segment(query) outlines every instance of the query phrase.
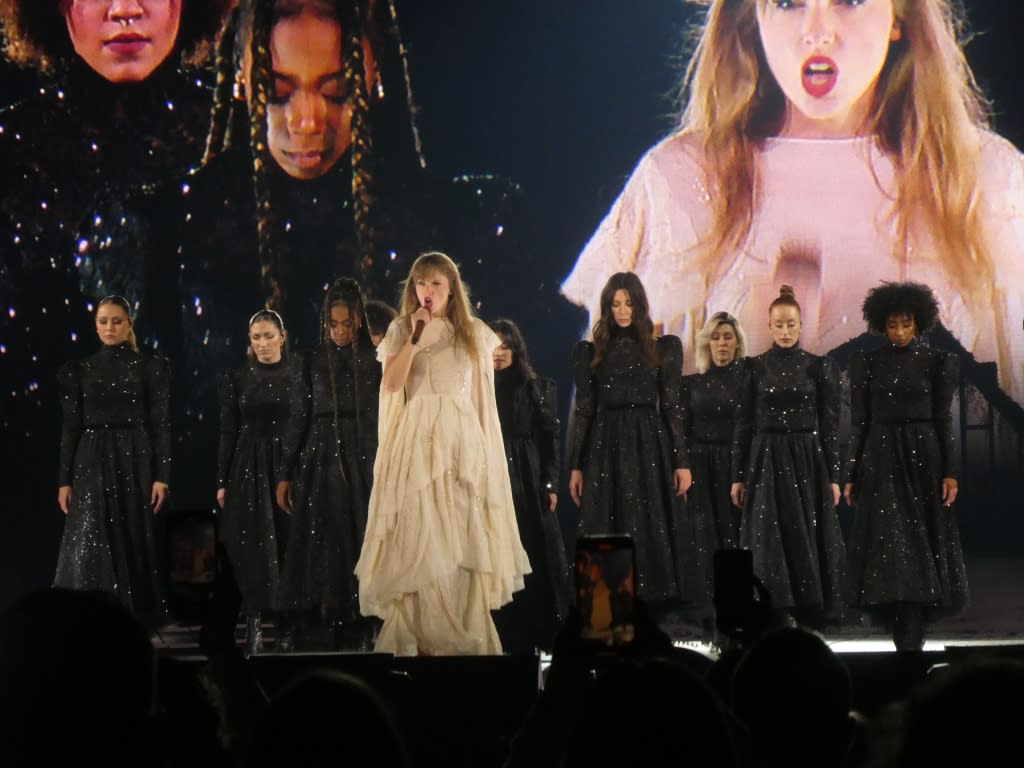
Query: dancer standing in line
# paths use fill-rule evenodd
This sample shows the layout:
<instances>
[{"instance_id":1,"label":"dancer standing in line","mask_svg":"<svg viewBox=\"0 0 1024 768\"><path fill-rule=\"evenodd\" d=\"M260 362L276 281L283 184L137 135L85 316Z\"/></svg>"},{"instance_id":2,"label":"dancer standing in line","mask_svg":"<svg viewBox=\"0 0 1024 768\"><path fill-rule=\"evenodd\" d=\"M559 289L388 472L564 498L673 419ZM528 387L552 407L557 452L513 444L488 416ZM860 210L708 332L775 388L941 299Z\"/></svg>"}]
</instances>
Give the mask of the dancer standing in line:
<instances>
[{"instance_id":1,"label":"dancer standing in line","mask_svg":"<svg viewBox=\"0 0 1024 768\"><path fill-rule=\"evenodd\" d=\"M94 324L102 346L96 354L62 366L58 379L63 417L60 451L58 504L66 517L54 586L112 592L142 620L157 629L167 618L155 516L167 502L170 467L170 447L168 366L162 358L140 354L136 345L129 303L120 296L109 296L98 302Z\"/></svg>"},{"instance_id":2,"label":"dancer standing in line","mask_svg":"<svg viewBox=\"0 0 1024 768\"><path fill-rule=\"evenodd\" d=\"M959 380L959 359L952 354L929 347L920 337L934 326L938 317L938 304L930 287L915 283L887 283L870 290L863 303L863 316L872 332L886 335L887 343L875 351L853 355L850 367L852 424L853 429L844 495L855 511L849 545L851 602L888 625L898 650L921 650L926 622L961 610L967 603L968 587L954 503L958 495L957 468L951 412L951 401Z\"/></svg>"},{"instance_id":3,"label":"dancer standing in line","mask_svg":"<svg viewBox=\"0 0 1024 768\"><path fill-rule=\"evenodd\" d=\"M560 425L557 413L557 390L552 380L538 376L531 366L524 338L518 326L509 319L498 319L489 324L502 343L493 353L496 397L520 537L529 557L533 572L525 580L526 588L496 614L495 620L506 652L533 653L538 649L550 650L565 610L568 594L568 566L556 509L560 462Z\"/></svg>"},{"instance_id":4,"label":"dancer standing in line","mask_svg":"<svg viewBox=\"0 0 1024 768\"><path fill-rule=\"evenodd\" d=\"M731 451L735 414L747 369L745 334L738 320L728 312L720 311L713 314L698 335L695 353L698 373L683 377L681 402L688 430L687 439L693 476L700 481L694 483L688 497L693 548L692 569L695 581L693 596L706 641L713 641L715 634L713 561L716 550L739 548L741 513L731 502Z\"/></svg>"},{"instance_id":5,"label":"dancer standing in line","mask_svg":"<svg viewBox=\"0 0 1024 768\"><path fill-rule=\"evenodd\" d=\"M574 354L575 408L569 491L580 511L580 533L622 533L634 537L639 595L649 603L668 607L684 599L687 550L682 500L692 483L686 440L686 427L680 403L683 350L678 337L670 335L655 338L644 287L635 273L612 274L602 290L599 316L593 327L593 341L580 342Z\"/></svg>"},{"instance_id":6,"label":"dancer standing in line","mask_svg":"<svg viewBox=\"0 0 1024 768\"><path fill-rule=\"evenodd\" d=\"M742 508L741 545L753 551L754 571L769 591L779 620L817 627L838 619L842 609L841 580L844 564L844 547L836 510L840 498L838 428L840 389L838 368L830 358L813 355L800 348L801 311L791 286L783 285L777 298L769 306L769 329L774 346L752 360L741 394L734 430L731 495L734 503Z\"/></svg>"},{"instance_id":7,"label":"dancer standing in line","mask_svg":"<svg viewBox=\"0 0 1024 768\"><path fill-rule=\"evenodd\" d=\"M322 308L323 342L308 354L304 368L306 386L312 398L309 420L294 435L302 438L286 448L286 459L296 470L278 485L278 502L292 513L292 534L283 577L282 604L300 623L310 613L319 614L320 621L333 629L332 648L360 648L371 642L375 623L360 616L358 608L358 584L353 572L365 532L378 438L378 403L382 372L369 336L362 290L353 278L337 278L327 291Z\"/></svg>"},{"instance_id":8,"label":"dancer standing in line","mask_svg":"<svg viewBox=\"0 0 1024 768\"><path fill-rule=\"evenodd\" d=\"M414 262L402 293L401 312L376 350L384 366L380 400L380 437L366 534L357 567L362 613L384 619L375 650L403 655L430 654L500 654L501 644L490 612L510 601L514 592L523 588L530 565L519 538L494 391L493 351L501 340L475 316L457 266L443 253L427 252Z\"/></svg>"},{"instance_id":9,"label":"dancer standing in line","mask_svg":"<svg viewBox=\"0 0 1024 768\"><path fill-rule=\"evenodd\" d=\"M223 510L218 531L242 592L242 609L246 617L247 650L250 655L263 651L262 618L278 607L281 571L288 535L288 516L275 502L276 484L286 471L283 448L290 432L300 431L305 421L306 391L295 364L286 353L286 333L282 317L273 310L259 310L249 319L250 358L243 367L222 372L219 377L220 427L217 502ZM279 643L283 634L279 621Z\"/></svg>"}]
</instances>

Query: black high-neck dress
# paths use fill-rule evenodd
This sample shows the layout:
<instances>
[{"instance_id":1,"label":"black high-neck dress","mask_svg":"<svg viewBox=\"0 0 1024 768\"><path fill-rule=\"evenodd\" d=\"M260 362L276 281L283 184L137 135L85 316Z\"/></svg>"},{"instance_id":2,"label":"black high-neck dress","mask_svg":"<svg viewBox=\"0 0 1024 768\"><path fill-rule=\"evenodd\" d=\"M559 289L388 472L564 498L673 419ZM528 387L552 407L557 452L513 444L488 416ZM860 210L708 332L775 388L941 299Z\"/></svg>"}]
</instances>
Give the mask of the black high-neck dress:
<instances>
[{"instance_id":1,"label":"black high-neck dress","mask_svg":"<svg viewBox=\"0 0 1024 768\"><path fill-rule=\"evenodd\" d=\"M157 534L156 516L150 504L153 482L168 483L170 471L168 368L163 359L139 354L126 344L102 347L96 354L62 366L58 379L63 416L58 485L73 488L58 559L54 586L112 592L143 621L158 626L166 617L163 559Z\"/></svg>"},{"instance_id":2,"label":"black high-neck dress","mask_svg":"<svg viewBox=\"0 0 1024 768\"><path fill-rule=\"evenodd\" d=\"M283 448L293 431L301 434L308 406L308 394L301 375L301 368L294 360L287 358L275 364L264 364L254 360L235 370L221 372L218 383L220 406L220 429L217 488L225 488L225 504L219 519L219 537L232 564L243 598L243 611L249 616L278 607L280 576L289 525L287 515L276 506L275 497L277 482L290 474Z\"/></svg>"},{"instance_id":3,"label":"black high-neck dress","mask_svg":"<svg viewBox=\"0 0 1024 768\"><path fill-rule=\"evenodd\" d=\"M327 340L309 353L303 374L312 397L309 420L286 448L286 459L293 468L290 479L294 482L294 502L290 543L282 581L282 607L298 613L325 605L330 606L343 622L358 619L358 582L354 573L364 537L378 436L378 407L382 369L372 345L354 343L342 348Z\"/></svg>"},{"instance_id":4,"label":"black high-neck dress","mask_svg":"<svg viewBox=\"0 0 1024 768\"><path fill-rule=\"evenodd\" d=\"M789 611L800 621L813 626L838 619L842 611L842 575L845 563L845 549L830 485L839 482L839 454L838 425L840 401L840 379L837 366L830 358L813 355L797 347L787 348L775 347L752 359L736 415L733 450L733 480L745 483L746 493L741 526L741 546L753 550L754 572L770 591L775 611Z\"/></svg>"},{"instance_id":5,"label":"black high-neck dress","mask_svg":"<svg viewBox=\"0 0 1024 768\"><path fill-rule=\"evenodd\" d=\"M706 372L683 377L681 403L688 427L687 442L694 483L688 494L688 520L691 524L692 554L690 565L694 580L693 599L700 618L709 619L714 617L713 559L716 550L737 548L740 544L741 510L733 505L730 496L732 478L731 453L736 411L749 365L748 358L742 358L722 367L712 365Z\"/></svg>"},{"instance_id":6,"label":"black high-neck dress","mask_svg":"<svg viewBox=\"0 0 1024 768\"><path fill-rule=\"evenodd\" d=\"M684 414L679 404L683 351L679 338L668 334L657 339L656 347L660 363L655 367L645 360L633 327L614 331L604 356L596 368L591 365L596 349L591 341L580 342L575 350L574 373L576 391L570 467L582 471L584 483L579 523L580 534L629 534L635 545L638 594L649 602L678 600L685 597L686 525L682 518L686 508L674 490L674 469L689 467Z\"/></svg>"},{"instance_id":7,"label":"black high-neck dress","mask_svg":"<svg viewBox=\"0 0 1024 768\"><path fill-rule=\"evenodd\" d=\"M955 508L942 505L942 479L959 477L951 414L952 397L959 380L959 358L916 341L904 349L889 344L875 351L853 355L850 363L852 434L846 480L854 484L854 518L849 537L849 600L858 607L878 613L901 603L923 606L929 619L958 611L967 605L968 587Z\"/></svg>"},{"instance_id":8,"label":"black high-neck dress","mask_svg":"<svg viewBox=\"0 0 1024 768\"><path fill-rule=\"evenodd\" d=\"M557 392L554 382L545 378L525 379L515 367L495 371L495 392L520 538L529 558L533 572L525 577L525 589L515 593L512 601L495 613L495 622L505 652L532 652L535 648L551 649L560 621L564 614L569 591L567 558L556 511L550 511L548 493L558 493L560 462L560 425L557 413Z\"/></svg>"}]
</instances>

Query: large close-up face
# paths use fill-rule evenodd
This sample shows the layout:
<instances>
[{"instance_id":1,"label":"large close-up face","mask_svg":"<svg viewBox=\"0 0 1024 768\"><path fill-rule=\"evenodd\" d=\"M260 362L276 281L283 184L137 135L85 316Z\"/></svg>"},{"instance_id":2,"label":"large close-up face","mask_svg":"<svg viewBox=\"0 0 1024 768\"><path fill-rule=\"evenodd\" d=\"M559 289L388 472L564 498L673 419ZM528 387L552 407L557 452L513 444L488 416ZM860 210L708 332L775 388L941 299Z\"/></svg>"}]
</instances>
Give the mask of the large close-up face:
<instances>
[{"instance_id":1,"label":"large close-up face","mask_svg":"<svg viewBox=\"0 0 1024 768\"><path fill-rule=\"evenodd\" d=\"M327 329L331 340L337 347L346 347L352 343L361 324L361 319L357 312L352 312L347 304L335 304L330 310L327 322Z\"/></svg>"},{"instance_id":2,"label":"large close-up face","mask_svg":"<svg viewBox=\"0 0 1024 768\"><path fill-rule=\"evenodd\" d=\"M415 279L415 285L417 297L420 306L427 307L433 317L441 317L445 315L451 292L450 280L439 271L431 271Z\"/></svg>"},{"instance_id":3,"label":"large close-up face","mask_svg":"<svg viewBox=\"0 0 1024 768\"><path fill-rule=\"evenodd\" d=\"M787 121L783 135L809 137L841 137L854 135L862 130L891 42L900 38L901 29L894 15L893 0L756 0L759 32L769 68L787 99Z\"/></svg>"},{"instance_id":4,"label":"large close-up face","mask_svg":"<svg viewBox=\"0 0 1024 768\"><path fill-rule=\"evenodd\" d=\"M901 348L907 347L911 342L917 333L917 329L915 319L913 315L909 313L896 313L888 316L886 320L886 335L890 342L895 346Z\"/></svg>"},{"instance_id":5,"label":"large close-up face","mask_svg":"<svg viewBox=\"0 0 1024 768\"><path fill-rule=\"evenodd\" d=\"M618 289L613 296L611 304L611 312L613 319L617 326L625 328L632 324L633 316L633 305L632 300L628 292L624 289Z\"/></svg>"},{"instance_id":6,"label":"large close-up face","mask_svg":"<svg viewBox=\"0 0 1024 768\"><path fill-rule=\"evenodd\" d=\"M771 338L774 344L782 348L790 348L798 344L801 326L800 313L796 307L789 305L777 305L770 310L769 319L769 330Z\"/></svg>"},{"instance_id":7,"label":"large close-up face","mask_svg":"<svg viewBox=\"0 0 1024 768\"><path fill-rule=\"evenodd\" d=\"M270 153L281 169L291 177L302 180L315 179L327 173L339 160L351 143L351 105L342 56L342 29L336 20L319 15L313 6L305 6L298 15L282 19L274 26L271 36L272 75L268 122L268 144Z\"/></svg>"},{"instance_id":8,"label":"large close-up face","mask_svg":"<svg viewBox=\"0 0 1024 768\"><path fill-rule=\"evenodd\" d=\"M734 361L737 352L738 340L734 327L729 323L724 322L718 324L711 334L709 341L710 354L713 364L719 367L725 366Z\"/></svg>"},{"instance_id":9,"label":"large close-up face","mask_svg":"<svg viewBox=\"0 0 1024 768\"><path fill-rule=\"evenodd\" d=\"M90 67L107 80L117 83L141 82L147 78L164 62L174 49L180 27L182 0L62 0L61 9L64 15L72 44L76 52Z\"/></svg>"},{"instance_id":10,"label":"large close-up face","mask_svg":"<svg viewBox=\"0 0 1024 768\"><path fill-rule=\"evenodd\" d=\"M249 329L249 338L252 350L258 361L265 364L275 364L281 361L285 339L285 334L279 329L275 323L269 320L259 320L251 325Z\"/></svg>"},{"instance_id":11,"label":"large close-up face","mask_svg":"<svg viewBox=\"0 0 1024 768\"><path fill-rule=\"evenodd\" d=\"M123 307L116 303L101 304L97 309L95 321L96 330L101 343L107 346L116 346L128 341L132 328L132 321Z\"/></svg>"},{"instance_id":12,"label":"large close-up face","mask_svg":"<svg viewBox=\"0 0 1024 768\"><path fill-rule=\"evenodd\" d=\"M505 370L511 367L514 359L514 354L511 347L503 336L499 335L502 341L501 345L494 350L492 356L495 371Z\"/></svg>"}]
</instances>

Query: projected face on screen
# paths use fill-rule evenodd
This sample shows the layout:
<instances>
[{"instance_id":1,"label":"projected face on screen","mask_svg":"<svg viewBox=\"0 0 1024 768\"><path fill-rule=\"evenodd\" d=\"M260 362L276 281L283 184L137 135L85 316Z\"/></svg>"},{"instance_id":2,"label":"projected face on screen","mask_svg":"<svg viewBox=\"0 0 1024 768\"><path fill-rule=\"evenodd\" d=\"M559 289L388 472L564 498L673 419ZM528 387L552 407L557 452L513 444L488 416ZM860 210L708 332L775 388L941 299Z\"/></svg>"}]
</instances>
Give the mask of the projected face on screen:
<instances>
[{"instance_id":1,"label":"projected face on screen","mask_svg":"<svg viewBox=\"0 0 1024 768\"><path fill-rule=\"evenodd\" d=\"M852 134L863 124L871 105L879 75L888 54L890 42L900 38L900 27L894 16L892 0L878 0L867 3L759 3L757 9L757 25L767 64L788 102L786 133L793 135Z\"/></svg>"},{"instance_id":2,"label":"projected face on screen","mask_svg":"<svg viewBox=\"0 0 1024 768\"><path fill-rule=\"evenodd\" d=\"M268 144L271 155L283 171L293 178L306 180L320 177L332 168L351 144L351 118L350 90L342 57L342 28L336 19L326 16L313 5L304 5L299 13L283 18L274 26L271 36L272 71L271 102L268 108Z\"/></svg>"},{"instance_id":3,"label":"projected face on screen","mask_svg":"<svg viewBox=\"0 0 1024 768\"><path fill-rule=\"evenodd\" d=\"M168 57L174 48L181 20L181 0L65 0L62 7L71 41L76 53L95 71L109 81L119 83L144 81Z\"/></svg>"},{"instance_id":4,"label":"projected face on screen","mask_svg":"<svg viewBox=\"0 0 1024 768\"><path fill-rule=\"evenodd\" d=\"M737 3L713 0L694 57L680 129L646 153L562 285L563 295L598 316L600 289L612 272L635 271L647 289L652 319L692 351L703 323L718 310L735 315L748 333L748 354L760 354L772 344L767 310L782 284L791 285L802 310L799 345L816 355L835 350L867 332L860 307L866 293L883 281L915 281L931 286L939 301L942 326L979 362L995 362L999 386L1021 404L1024 396L1024 155L986 127L985 111L958 46L953 11L944 0L870 0L850 2L752 0ZM686 370L693 371L695 354L686 354Z\"/></svg>"}]
</instances>

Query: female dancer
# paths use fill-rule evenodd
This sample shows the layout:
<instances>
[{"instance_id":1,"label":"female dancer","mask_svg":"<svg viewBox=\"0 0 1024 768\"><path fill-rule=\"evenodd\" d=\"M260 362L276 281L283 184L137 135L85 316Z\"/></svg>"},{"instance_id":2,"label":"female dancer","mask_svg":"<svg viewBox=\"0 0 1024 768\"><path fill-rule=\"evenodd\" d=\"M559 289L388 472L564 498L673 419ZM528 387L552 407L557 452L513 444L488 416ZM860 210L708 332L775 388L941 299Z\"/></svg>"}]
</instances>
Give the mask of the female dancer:
<instances>
[{"instance_id":1,"label":"female dancer","mask_svg":"<svg viewBox=\"0 0 1024 768\"><path fill-rule=\"evenodd\" d=\"M361 611L384 619L375 650L403 655L500 653L501 646L490 611L510 601L531 568L519 537L494 392L493 351L501 342L474 314L456 264L444 254L429 251L415 261L403 290L400 317L393 322L376 352L384 367L381 391L380 436L367 529L356 573L359 579Z\"/></svg>"},{"instance_id":2,"label":"female dancer","mask_svg":"<svg viewBox=\"0 0 1024 768\"><path fill-rule=\"evenodd\" d=\"M677 499L689 490L692 480L686 444L686 429L680 399L683 352L679 337L668 335L655 339L645 289L636 274L623 272L612 275L601 292L600 314L593 327L593 342L581 341L575 350L574 373L576 392L569 493L581 511L579 527L582 533L624 533L634 537L639 594L649 603L680 600L683 596L685 553L681 504Z\"/></svg>"},{"instance_id":3,"label":"female dancer","mask_svg":"<svg viewBox=\"0 0 1024 768\"><path fill-rule=\"evenodd\" d=\"M747 327L753 349L768 343L762 324L772 286L785 282L797 286L804 303L804 347L819 354L845 343L851 335L847 319L854 317L867 290L879 280L917 279L934 287L949 329L978 360L996 360L1000 386L1024 404L1024 337L1019 332L1024 314L1024 288L1018 256L1024 247L1024 154L988 129L987 110L959 43L961 3L950 0L873 0L836 2L761 0L710 0L686 79L686 106L679 129L642 157L621 195L588 244L562 288L568 298L595 311L601 285L609 272L629 268L655 289L651 294L652 317L690 344L708 310L725 306Z\"/></svg>"},{"instance_id":4,"label":"female dancer","mask_svg":"<svg viewBox=\"0 0 1024 768\"><path fill-rule=\"evenodd\" d=\"M844 496L855 511L849 546L851 602L889 624L898 650L919 650L924 643L924 621L962 609L967 603L967 582L957 522L952 506L958 494L957 471L950 403L959 379L959 359L952 354L928 347L918 337L937 323L938 304L929 286L913 283L886 283L871 290L863 302L863 315L871 331L887 336L888 343L876 351L854 354L850 365L852 430Z\"/></svg>"},{"instance_id":5,"label":"female dancer","mask_svg":"<svg viewBox=\"0 0 1024 768\"><path fill-rule=\"evenodd\" d=\"M60 454L58 502L66 517L54 586L85 590L96 589L115 593L139 618L156 627L166 618L166 605L156 539L155 515L167 501L170 464L168 369L165 360L138 353L129 304L120 296L109 296L99 301L94 325L102 345L98 353L65 365L58 374L63 420Z\"/></svg>"},{"instance_id":6,"label":"female dancer","mask_svg":"<svg viewBox=\"0 0 1024 768\"><path fill-rule=\"evenodd\" d=\"M737 318L722 310L712 315L697 337L696 358L697 374L683 377L681 402L688 429L687 439L692 473L702 481L694 484L689 495L689 520L692 525L693 553L692 570L696 582L693 595L703 628L705 641L714 639L713 575L713 558L716 550L739 548L741 512L731 503L731 452L734 418L742 383L747 370L745 334Z\"/></svg>"},{"instance_id":7,"label":"female dancer","mask_svg":"<svg viewBox=\"0 0 1024 768\"><path fill-rule=\"evenodd\" d=\"M281 315L271 310L259 310L249 320L250 361L240 368L222 373L219 378L220 424L217 501L224 511L220 516L219 535L232 565L242 593L242 609L246 616L248 653L253 654L263 650L261 619L264 613L278 607L281 564L287 539L288 525L285 513L274 503L277 480L288 470L282 463L287 434L304 426L306 392L296 367L288 358L285 349L286 333Z\"/></svg>"},{"instance_id":8,"label":"female dancer","mask_svg":"<svg viewBox=\"0 0 1024 768\"><path fill-rule=\"evenodd\" d=\"M498 319L489 324L502 342L493 354L496 400L508 465L520 538L527 552L533 571L525 580L526 588L495 616L505 651L532 653L538 648L550 649L566 605L568 567L556 510L560 457L560 426L557 414L557 392L553 381L538 376L531 367L524 338L518 326L509 319Z\"/></svg>"},{"instance_id":9,"label":"female dancer","mask_svg":"<svg viewBox=\"0 0 1024 768\"><path fill-rule=\"evenodd\" d=\"M325 622L338 625L334 645L357 646L365 644L372 627L358 615L358 586L353 570L363 541L377 448L378 406L381 372L368 331L362 292L358 283L349 277L334 280L322 303L322 343L308 354L304 374L312 399L310 421L301 428L302 445L291 444L286 452L288 458L298 454L295 473L278 484L279 503L292 513L292 534L283 577L282 606L297 615L316 610Z\"/></svg>"},{"instance_id":10,"label":"female dancer","mask_svg":"<svg viewBox=\"0 0 1024 768\"><path fill-rule=\"evenodd\" d=\"M774 346L753 360L741 391L734 430L731 497L742 510L741 545L753 551L754 569L770 593L779 618L818 627L841 613L841 579L844 551L836 510L840 495L838 435L839 395L839 372L833 360L800 350L801 312L792 288L784 284L769 310L769 329Z\"/></svg>"}]
</instances>

